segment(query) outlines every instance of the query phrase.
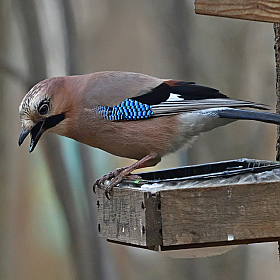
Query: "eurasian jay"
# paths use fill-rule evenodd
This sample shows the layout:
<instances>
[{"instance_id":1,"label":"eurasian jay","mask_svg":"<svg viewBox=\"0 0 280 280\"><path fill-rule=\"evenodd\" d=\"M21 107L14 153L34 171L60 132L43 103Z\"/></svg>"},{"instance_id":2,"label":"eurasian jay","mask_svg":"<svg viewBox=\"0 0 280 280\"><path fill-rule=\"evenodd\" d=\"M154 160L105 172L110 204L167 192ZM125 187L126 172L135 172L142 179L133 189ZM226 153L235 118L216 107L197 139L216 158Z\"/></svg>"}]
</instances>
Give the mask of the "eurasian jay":
<instances>
[{"instance_id":1,"label":"eurasian jay","mask_svg":"<svg viewBox=\"0 0 280 280\"><path fill-rule=\"evenodd\" d=\"M194 83L167 79L162 79L138 73L114 71L107 71L84 75L61 77L55 77L41 81L30 90L23 99L20 105L19 110L22 129L19 139L20 146L29 133L31 135L30 152L32 152L44 132L53 132L76 140L87 145L101 149L114 155L139 160L131 166L119 168L97 180L94 184L94 189L103 185L106 180L111 180L105 189L106 197L113 189L125 177L133 176L132 171L140 168L157 165L164 155L174 152L184 146L188 147L199 134L227 124L239 119L259 121L276 124L280 124L280 115L253 110L237 109L244 107L263 110L269 109L267 105L247 101L231 99L217 90L212 88L198 85Z\"/></svg>"}]
</instances>

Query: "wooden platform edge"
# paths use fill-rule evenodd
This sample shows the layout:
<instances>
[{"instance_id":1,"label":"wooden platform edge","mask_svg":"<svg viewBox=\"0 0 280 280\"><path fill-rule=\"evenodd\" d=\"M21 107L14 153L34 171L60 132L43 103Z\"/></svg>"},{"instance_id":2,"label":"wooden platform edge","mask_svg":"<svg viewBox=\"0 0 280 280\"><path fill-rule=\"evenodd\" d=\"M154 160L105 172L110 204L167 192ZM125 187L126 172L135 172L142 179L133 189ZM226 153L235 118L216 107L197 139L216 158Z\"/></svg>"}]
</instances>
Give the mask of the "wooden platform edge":
<instances>
[{"instance_id":1,"label":"wooden platform edge","mask_svg":"<svg viewBox=\"0 0 280 280\"><path fill-rule=\"evenodd\" d=\"M200 248L215 247L225 246L240 245L247 245L256 243L260 243L277 242L280 240L280 237L275 237L271 238L263 238L253 239L241 240L227 241L215 242L197 243L191 244L177 245L173 245L167 246L159 245L143 246L135 244L128 243L116 241L117 240L106 239L108 242L121 245L138 248L150 250L155 251L167 251L173 250L194 249Z\"/></svg>"},{"instance_id":2,"label":"wooden platform edge","mask_svg":"<svg viewBox=\"0 0 280 280\"><path fill-rule=\"evenodd\" d=\"M280 22L280 2L277 0L268 1L262 0L252 1L254 0L195 0L195 13L205 15L224 17L239 19L256 21L269 22L273 23Z\"/></svg>"},{"instance_id":3,"label":"wooden platform edge","mask_svg":"<svg viewBox=\"0 0 280 280\"><path fill-rule=\"evenodd\" d=\"M103 190L98 190L97 197L97 213L99 235L111 242L155 250L160 245L163 250L170 250L174 248L197 248L213 246L221 246L278 241L280 237L280 181L256 183L223 185L160 190L154 194L137 188L123 187L116 187L110 201L105 196Z\"/></svg>"}]
</instances>

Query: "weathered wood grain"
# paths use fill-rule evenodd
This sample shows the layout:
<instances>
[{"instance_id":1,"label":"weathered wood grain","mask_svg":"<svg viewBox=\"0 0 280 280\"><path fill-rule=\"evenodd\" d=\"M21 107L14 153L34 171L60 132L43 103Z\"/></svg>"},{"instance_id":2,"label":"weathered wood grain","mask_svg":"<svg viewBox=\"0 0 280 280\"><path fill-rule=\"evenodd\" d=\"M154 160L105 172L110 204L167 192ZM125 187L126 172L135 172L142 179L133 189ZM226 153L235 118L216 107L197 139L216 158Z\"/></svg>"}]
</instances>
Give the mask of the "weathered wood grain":
<instances>
[{"instance_id":1,"label":"weathered wood grain","mask_svg":"<svg viewBox=\"0 0 280 280\"><path fill-rule=\"evenodd\" d=\"M280 23L275 23L274 26L275 41L274 48L275 52L276 72L276 92L277 100L276 109L276 113L280 114ZM278 125L277 127L277 133L276 152L276 160L279 161L280 159L280 128Z\"/></svg>"},{"instance_id":2,"label":"weathered wood grain","mask_svg":"<svg viewBox=\"0 0 280 280\"><path fill-rule=\"evenodd\" d=\"M114 194L109 201L105 196L103 190L97 189L97 214L98 230L101 236L102 236L109 240L128 243L148 247L153 246L162 242L161 231L161 219L159 205L159 195L151 195L151 193L128 188L114 187Z\"/></svg>"},{"instance_id":3,"label":"weathered wood grain","mask_svg":"<svg viewBox=\"0 0 280 280\"><path fill-rule=\"evenodd\" d=\"M225 17L242 19L258 21L273 22L280 22L280 0L195 0L195 13L200 14Z\"/></svg>"},{"instance_id":4,"label":"weathered wood grain","mask_svg":"<svg viewBox=\"0 0 280 280\"><path fill-rule=\"evenodd\" d=\"M141 205L144 203L144 193L133 191L127 188L120 189L115 187L114 194L109 201L106 197L105 197L102 190L97 189L97 214L98 230L102 236L108 239L117 240L121 242L131 243L135 243L146 246L146 237L141 228L146 227L145 220L145 212Z\"/></svg>"},{"instance_id":5,"label":"weathered wood grain","mask_svg":"<svg viewBox=\"0 0 280 280\"><path fill-rule=\"evenodd\" d=\"M97 200L98 228L101 236L105 237L107 240L129 245L153 249L159 245L162 246L162 250L172 250L182 248L204 247L274 241L280 238L280 182L271 182L267 183L255 183L240 185L215 186L160 190L155 195L137 188L121 187L116 187L110 201L106 198L102 190L97 191Z\"/></svg>"},{"instance_id":6,"label":"weathered wood grain","mask_svg":"<svg viewBox=\"0 0 280 280\"><path fill-rule=\"evenodd\" d=\"M193 244L213 243L229 241L235 241L235 244L244 240L253 240L279 237L280 233L280 183L275 183L252 184L186 189L181 189L165 191L161 191L161 205L162 223L163 245L167 246Z\"/></svg>"},{"instance_id":7,"label":"weathered wood grain","mask_svg":"<svg viewBox=\"0 0 280 280\"><path fill-rule=\"evenodd\" d=\"M144 204L143 206L145 210L146 226L146 246L151 246L162 245L162 227L161 212L161 208L160 193L155 193L157 194L153 195L149 192L145 192L144 195Z\"/></svg>"}]
</instances>

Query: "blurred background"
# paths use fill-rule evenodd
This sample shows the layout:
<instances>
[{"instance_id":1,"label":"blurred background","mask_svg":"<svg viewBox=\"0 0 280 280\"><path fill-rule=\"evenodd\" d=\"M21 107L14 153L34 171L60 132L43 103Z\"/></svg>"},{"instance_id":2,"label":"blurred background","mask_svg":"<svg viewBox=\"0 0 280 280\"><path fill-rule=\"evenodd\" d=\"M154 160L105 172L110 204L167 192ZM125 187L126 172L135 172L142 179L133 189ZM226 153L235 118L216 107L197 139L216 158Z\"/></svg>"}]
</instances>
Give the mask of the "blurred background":
<instances>
[{"instance_id":1,"label":"blurred background","mask_svg":"<svg viewBox=\"0 0 280 280\"><path fill-rule=\"evenodd\" d=\"M134 161L118 158L96 149L86 147L71 140L53 135L46 135L32 154L28 153L28 140L20 149L17 143L20 131L18 108L22 98L33 85L43 79L54 76L81 74L104 70L118 70L140 72L163 78L182 79L217 88L222 92L234 98L251 100L275 106L275 86L274 37L272 24L194 15L194 1L182 0L144 0L140 1L120 0L0 0L0 143L1 147L0 166L0 279L154 279L204 279L208 280L237 279L278 279L277 243L247 245L241 246L221 256L201 259L173 259L159 253L108 243L97 236L95 217L95 197L92 191L93 181L112 169L129 164ZM188 152L180 152L163 159L156 169L191 164L204 163L245 157L271 160L275 160L276 127L268 124L240 121L207 133L201 137Z\"/></svg>"}]
</instances>

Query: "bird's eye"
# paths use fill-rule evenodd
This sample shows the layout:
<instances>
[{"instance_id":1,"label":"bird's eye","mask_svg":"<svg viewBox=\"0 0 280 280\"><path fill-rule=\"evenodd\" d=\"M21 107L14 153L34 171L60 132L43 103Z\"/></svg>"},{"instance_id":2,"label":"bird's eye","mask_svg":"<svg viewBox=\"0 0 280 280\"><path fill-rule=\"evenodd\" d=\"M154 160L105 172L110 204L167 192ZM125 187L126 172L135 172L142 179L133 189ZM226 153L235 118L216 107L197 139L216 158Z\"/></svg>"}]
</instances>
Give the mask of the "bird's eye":
<instances>
[{"instance_id":1,"label":"bird's eye","mask_svg":"<svg viewBox=\"0 0 280 280\"><path fill-rule=\"evenodd\" d=\"M48 113L49 109L49 105L45 103L46 104L44 104L40 106L38 112L41 114L39 115L44 115Z\"/></svg>"}]
</instances>

